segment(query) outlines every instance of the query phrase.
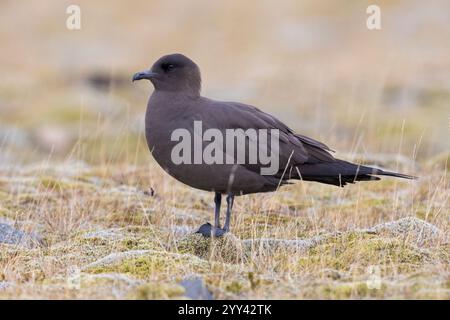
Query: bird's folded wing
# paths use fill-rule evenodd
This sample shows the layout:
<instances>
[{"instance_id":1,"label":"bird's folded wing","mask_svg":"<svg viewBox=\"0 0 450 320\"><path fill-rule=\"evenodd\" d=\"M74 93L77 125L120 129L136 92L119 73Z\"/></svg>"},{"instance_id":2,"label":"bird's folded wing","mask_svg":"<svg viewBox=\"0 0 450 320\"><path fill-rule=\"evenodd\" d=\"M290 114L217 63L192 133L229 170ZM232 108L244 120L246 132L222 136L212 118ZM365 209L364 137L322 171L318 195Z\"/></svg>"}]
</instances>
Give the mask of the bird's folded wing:
<instances>
[{"instance_id":1,"label":"bird's folded wing","mask_svg":"<svg viewBox=\"0 0 450 320\"><path fill-rule=\"evenodd\" d=\"M336 160L328 151L332 151L326 145L303 135L296 134L287 126L279 120L272 116L252 106L233 102L221 102L208 99L208 107L215 109L211 112L203 113L208 115L208 119L204 119L203 123L207 123L209 128L216 128L222 131L229 129L268 129L279 129L279 160L280 172L284 171L287 166L298 165L309 163L331 162ZM248 169L255 172L260 170L260 165L241 164ZM269 155L271 150L269 145L267 150Z\"/></svg>"}]
</instances>

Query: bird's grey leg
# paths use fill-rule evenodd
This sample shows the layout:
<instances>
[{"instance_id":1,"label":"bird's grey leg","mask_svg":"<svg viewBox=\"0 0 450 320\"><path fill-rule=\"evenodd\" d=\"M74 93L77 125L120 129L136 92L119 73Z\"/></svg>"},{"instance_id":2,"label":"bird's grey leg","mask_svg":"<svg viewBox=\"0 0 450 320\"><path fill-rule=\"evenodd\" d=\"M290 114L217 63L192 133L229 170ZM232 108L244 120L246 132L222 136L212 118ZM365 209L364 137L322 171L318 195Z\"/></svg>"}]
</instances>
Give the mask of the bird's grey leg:
<instances>
[{"instance_id":1,"label":"bird's grey leg","mask_svg":"<svg viewBox=\"0 0 450 320\"><path fill-rule=\"evenodd\" d=\"M228 232L230 228L230 226L231 214L234 202L234 195L229 193L226 199L227 203L227 207L225 224L223 230L226 232Z\"/></svg>"},{"instance_id":2,"label":"bird's grey leg","mask_svg":"<svg viewBox=\"0 0 450 320\"><path fill-rule=\"evenodd\" d=\"M215 204L215 220L214 225L213 227L210 223L206 223L201 226L197 232L198 233L202 234L203 236L208 237L214 236L215 237L219 237L225 234L226 230L220 228L220 212L221 200L222 196L221 193L216 192L214 200ZM227 204L228 202L228 196L227 198Z\"/></svg>"},{"instance_id":3,"label":"bird's grey leg","mask_svg":"<svg viewBox=\"0 0 450 320\"><path fill-rule=\"evenodd\" d=\"M215 195L214 201L215 203L215 220L214 227L216 228L220 228L220 214L221 200L222 196L221 193L216 192Z\"/></svg>"}]
</instances>

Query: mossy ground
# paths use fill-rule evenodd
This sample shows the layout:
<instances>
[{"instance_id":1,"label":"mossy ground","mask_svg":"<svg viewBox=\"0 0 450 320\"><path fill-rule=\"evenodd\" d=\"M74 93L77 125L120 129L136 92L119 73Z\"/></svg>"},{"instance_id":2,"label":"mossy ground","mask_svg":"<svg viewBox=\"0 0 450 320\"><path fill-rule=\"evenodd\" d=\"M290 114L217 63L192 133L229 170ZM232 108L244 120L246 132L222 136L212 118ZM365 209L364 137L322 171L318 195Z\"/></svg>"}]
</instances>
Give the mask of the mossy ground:
<instances>
[{"instance_id":1,"label":"mossy ground","mask_svg":"<svg viewBox=\"0 0 450 320\"><path fill-rule=\"evenodd\" d=\"M399 233L374 233L367 229L377 224L407 216L424 217L423 208L415 203L432 196L424 185L432 181L400 182L391 180L370 184L352 186L345 190L308 184L292 186L273 194L238 197L232 225L233 233L221 238L211 240L193 232L198 226L212 218L211 194L195 191L174 182L169 185L159 183L167 178L159 168L138 167L132 168L115 167L101 168L85 166L83 170L67 174L50 167L37 175L31 170L3 172L3 177L14 176L10 181L2 179L2 217L18 222L17 227L41 234L44 239L43 244L36 248L2 245L0 252L0 281L9 284L0 291L0 298L23 297L60 298L182 298L184 290L179 284L181 280L193 275L201 277L216 298L450 298L448 285L449 263L447 237L448 223L437 202L431 203L426 215L428 222L442 230L432 242L421 244L414 240L417 235L407 230ZM440 190L433 190L434 199L443 197ZM301 239L300 247L292 246L292 239ZM404 190L395 196L385 190ZM176 209L172 197L175 192L178 200ZM309 244L308 239L322 239ZM146 192L151 185L155 193ZM73 286L74 276L79 283Z\"/></svg>"}]
</instances>

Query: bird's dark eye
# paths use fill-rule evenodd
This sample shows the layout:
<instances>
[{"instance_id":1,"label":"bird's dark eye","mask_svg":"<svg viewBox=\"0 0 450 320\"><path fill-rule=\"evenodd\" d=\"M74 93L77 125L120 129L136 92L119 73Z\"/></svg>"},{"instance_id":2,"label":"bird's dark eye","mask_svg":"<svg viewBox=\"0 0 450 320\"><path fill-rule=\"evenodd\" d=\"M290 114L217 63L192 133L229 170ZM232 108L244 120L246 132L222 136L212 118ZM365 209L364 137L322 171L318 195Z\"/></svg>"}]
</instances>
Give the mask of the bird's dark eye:
<instances>
[{"instance_id":1,"label":"bird's dark eye","mask_svg":"<svg viewBox=\"0 0 450 320\"><path fill-rule=\"evenodd\" d=\"M162 69L167 72L173 71L175 69L175 65L170 63L163 63L161 66Z\"/></svg>"}]
</instances>

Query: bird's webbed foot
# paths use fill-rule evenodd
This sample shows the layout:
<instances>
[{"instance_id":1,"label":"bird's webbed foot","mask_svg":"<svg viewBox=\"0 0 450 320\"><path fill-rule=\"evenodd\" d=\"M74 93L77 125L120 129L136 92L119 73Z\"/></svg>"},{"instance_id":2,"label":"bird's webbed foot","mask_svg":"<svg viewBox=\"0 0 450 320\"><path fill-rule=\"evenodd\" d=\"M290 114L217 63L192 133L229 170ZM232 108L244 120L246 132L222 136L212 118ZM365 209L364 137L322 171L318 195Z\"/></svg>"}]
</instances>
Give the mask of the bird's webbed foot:
<instances>
[{"instance_id":1,"label":"bird's webbed foot","mask_svg":"<svg viewBox=\"0 0 450 320\"><path fill-rule=\"evenodd\" d=\"M206 237L220 237L227 233L228 231L222 228L215 227L213 226L209 223L206 223L201 226L200 227L196 233L199 233Z\"/></svg>"}]
</instances>

